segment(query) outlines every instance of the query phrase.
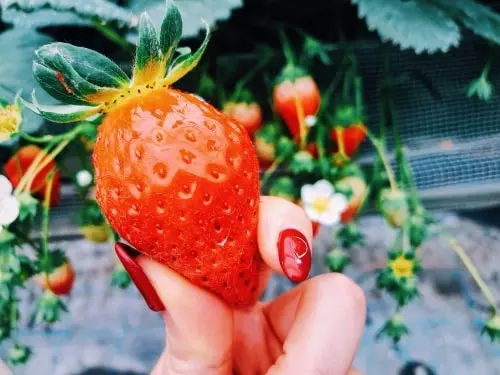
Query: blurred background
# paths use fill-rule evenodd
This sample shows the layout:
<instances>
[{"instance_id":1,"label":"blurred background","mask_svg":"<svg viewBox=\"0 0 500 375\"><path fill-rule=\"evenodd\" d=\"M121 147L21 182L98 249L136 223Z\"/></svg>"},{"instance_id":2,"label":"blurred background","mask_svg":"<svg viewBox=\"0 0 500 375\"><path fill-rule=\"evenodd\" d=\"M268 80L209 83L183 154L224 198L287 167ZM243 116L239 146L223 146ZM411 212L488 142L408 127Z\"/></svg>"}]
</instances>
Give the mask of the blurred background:
<instances>
[{"instance_id":1,"label":"blurred background","mask_svg":"<svg viewBox=\"0 0 500 375\"><path fill-rule=\"evenodd\" d=\"M500 2L464 0L313 0L306 3L296 0L176 0L184 19L184 45L197 47L203 39L201 18L213 27L212 40L201 65L177 86L198 93L220 109L241 81L262 108L264 122L274 119L271 89L284 64L282 34L293 49L301 50L307 72L314 78L321 92L327 92L343 67L346 51L355 55L363 85L364 124L375 132L385 111L380 99L381 83L391 80L395 92L392 111L396 114L399 132L421 204L465 249L497 300L500 295L500 261L497 256L500 234L500 147L499 63L500 21ZM20 317L17 338L33 350L26 364L10 367L13 374L89 375L94 374L147 374L163 348L164 336L161 319L146 309L134 286L124 288L112 250L112 241L90 241L76 214L86 205L77 176L80 170L91 170L89 151L83 142L70 145L58 159L61 173L60 201L51 209L49 237L52 248L63 249L75 270L76 278L70 295L63 298L68 309L55 324L31 326L29 317L40 294L39 286L31 284L18 292ZM367 207L357 222L364 239L349 250L351 265L344 271L364 288L368 299L368 317L364 338L354 366L368 375L425 374L500 374L500 347L480 334L490 308L459 258L442 238L430 236L419 251L424 270L420 277L419 298L404 309L409 335L396 344L380 338L380 330L395 308L392 299L377 286L377 271L385 267L387 252L396 236L373 207ZM137 35L138 13L147 11L159 27L163 14L164 0L0 0L0 98L11 104L20 88L26 98L35 87L41 103L56 103L40 89L30 72L35 48L55 40L95 49L116 61L126 72L130 72ZM324 259L333 246L330 228L321 227L314 243L315 255L313 275L330 271ZM54 134L68 131L66 125L50 124L25 111L22 130L32 135ZM377 155L370 142L363 142L355 159L361 168L374 165ZM0 145L0 166L4 165L27 141L16 138ZM292 287L288 281L276 275L262 298L271 299ZM391 166L397 170L396 141L390 131L385 138ZM0 355L7 360L10 340L0 343ZM30 235L35 241L40 239L40 229L36 225ZM334 108L335 95L323 100ZM285 165L280 174L289 173Z\"/></svg>"}]
</instances>

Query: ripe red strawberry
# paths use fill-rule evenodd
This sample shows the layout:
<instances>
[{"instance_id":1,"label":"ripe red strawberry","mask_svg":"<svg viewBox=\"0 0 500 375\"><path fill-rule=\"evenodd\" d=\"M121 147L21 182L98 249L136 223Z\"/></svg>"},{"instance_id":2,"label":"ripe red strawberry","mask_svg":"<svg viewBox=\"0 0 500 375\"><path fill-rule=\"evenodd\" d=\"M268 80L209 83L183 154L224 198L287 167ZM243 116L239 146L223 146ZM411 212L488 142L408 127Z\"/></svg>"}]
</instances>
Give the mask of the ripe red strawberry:
<instances>
[{"instance_id":1,"label":"ripe red strawberry","mask_svg":"<svg viewBox=\"0 0 500 375\"><path fill-rule=\"evenodd\" d=\"M352 124L347 127L343 127L337 126L330 130L330 134L331 138L336 145L336 152L343 150L344 155L350 158L354 156L357 152L360 146L365 139L366 135L366 127L361 123L359 124Z\"/></svg>"},{"instance_id":2,"label":"ripe red strawberry","mask_svg":"<svg viewBox=\"0 0 500 375\"><path fill-rule=\"evenodd\" d=\"M241 124L245 128L251 138L254 134L258 130L259 130L262 124L262 112L261 108L259 104L254 102L253 103L239 102L229 102L224 105L223 111L229 116Z\"/></svg>"},{"instance_id":3,"label":"ripe red strawberry","mask_svg":"<svg viewBox=\"0 0 500 375\"><path fill-rule=\"evenodd\" d=\"M66 262L54 269L48 276L44 273L35 276L35 280L44 290L49 290L56 295L65 295L69 294L72 289L74 283L75 277L75 273L71 264L67 260Z\"/></svg>"},{"instance_id":4,"label":"ripe red strawberry","mask_svg":"<svg viewBox=\"0 0 500 375\"><path fill-rule=\"evenodd\" d=\"M258 160L251 140L243 126L195 95L172 89L170 85L180 79L196 66L208 44L209 31L201 47L193 53L182 50L185 54L172 59L182 34L182 20L174 2L168 2L160 39L147 13L141 16L136 60L131 81L113 62L96 52L62 43L53 43L39 49L34 67L35 75L45 90L63 101L84 104L85 108L49 108L33 102L29 107L55 122L69 122L87 118L100 112L106 115L99 128L92 159L95 170L96 199L105 217L114 230L142 253L166 265L192 282L215 293L232 306L239 307L256 302L261 261L257 246L257 218L260 194ZM55 79L65 84L56 85Z\"/></svg>"},{"instance_id":5,"label":"ripe red strawberry","mask_svg":"<svg viewBox=\"0 0 500 375\"><path fill-rule=\"evenodd\" d=\"M302 109L304 118L308 116L315 116L318 112L321 100L319 88L313 78L300 69L295 67L286 67L280 77L278 83L274 88L273 95L275 109L282 118L287 126L294 140L301 140L298 106Z\"/></svg>"},{"instance_id":6,"label":"ripe red strawberry","mask_svg":"<svg viewBox=\"0 0 500 375\"><path fill-rule=\"evenodd\" d=\"M14 187L16 187L35 159L39 154L45 152L36 145L29 145L21 148L8 160L4 166L5 175L10 181ZM49 174L56 166L55 160L51 160L32 180L30 192L42 201L45 196L45 191ZM60 202L61 178L60 170L54 174L50 202L52 207L56 205Z\"/></svg>"}]
</instances>

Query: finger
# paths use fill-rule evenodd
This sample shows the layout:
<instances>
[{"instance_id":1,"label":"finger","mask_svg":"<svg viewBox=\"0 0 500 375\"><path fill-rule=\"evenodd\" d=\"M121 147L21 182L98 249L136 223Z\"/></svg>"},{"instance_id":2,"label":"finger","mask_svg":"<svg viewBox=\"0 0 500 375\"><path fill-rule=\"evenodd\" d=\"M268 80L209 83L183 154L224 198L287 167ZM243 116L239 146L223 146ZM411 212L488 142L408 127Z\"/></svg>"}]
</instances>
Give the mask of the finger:
<instances>
[{"instance_id":1,"label":"finger","mask_svg":"<svg viewBox=\"0 0 500 375\"><path fill-rule=\"evenodd\" d=\"M362 375L362 373L357 370L353 368L351 368L347 373L347 375Z\"/></svg>"},{"instance_id":2,"label":"finger","mask_svg":"<svg viewBox=\"0 0 500 375\"><path fill-rule=\"evenodd\" d=\"M190 374L227 375L231 374L232 360L231 356L232 342L232 314L228 307L214 295L192 284L187 280L167 267L137 253L129 246L122 244L117 244L115 248L119 258L129 273L150 306L156 307L154 311L162 311L167 333L167 344L163 359L159 361L155 369L155 375L179 375ZM150 293L156 293L153 298Z\"/></svg>"},{"instance_id":3,"label":"finger","mask_svg":"<svg viewBox=\"0 0 500 375\"><path fill-rule=\"evenodd\" d=\"M312 252L311 253L312 231L312 224L301 207L281 198L261 196L258 229L258 242L261 255L265 263L274 271L286 276L291 280L295 282L300 282L307 278L310 272Z\"/></svg>"},{"instance_id":4,"label":"finger","mask_svg":"<svg viewBox=\"0 0 500 375\"><path fill-rule=\"evenodd\" d=\"M315 277L305 282L298 287L265 306L264 311L278 339L283 342L283 354L277 362L271 369L268 375L296 374L316 374L345 375L351 367L365 325L366 307L364 293L353 281L340 274L328 274Z\"/></svg>"}]
</instances>

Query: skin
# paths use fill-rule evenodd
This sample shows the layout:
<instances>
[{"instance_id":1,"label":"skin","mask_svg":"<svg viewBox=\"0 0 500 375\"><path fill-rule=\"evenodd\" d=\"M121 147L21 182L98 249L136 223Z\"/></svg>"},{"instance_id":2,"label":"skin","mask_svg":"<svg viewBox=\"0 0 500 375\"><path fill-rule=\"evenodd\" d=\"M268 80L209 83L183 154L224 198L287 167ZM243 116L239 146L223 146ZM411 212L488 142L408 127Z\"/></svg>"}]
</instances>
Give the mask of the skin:
<instances>
[{"instance_id":1,"label":"skin","mask_svg":"<svg viewBox=\"0 0 500 375\"><path fill-rule=\"evenodd\" d=\"M163 314L167 335L165 348L151 375L254 375L258 374L275 375L353 375L361 374L351 367L364 328L366 308L363 291L352 281L344 275L331 273L313 277L303 282L287 293L270 302L259 302L247 310L235 310L230 308L214 295L193 285L189 281L168 268L145 257L140 257L138 261L150 279L166 308ZM301 230L311 244L312 234L312 224L299 206L278 197L261 197L258 231L258 241L260 252L267 266L260 276L262 292L272 272L283 274L278 258L277 241L280 231L290 228Z\"/></svg>"}]
</instances>

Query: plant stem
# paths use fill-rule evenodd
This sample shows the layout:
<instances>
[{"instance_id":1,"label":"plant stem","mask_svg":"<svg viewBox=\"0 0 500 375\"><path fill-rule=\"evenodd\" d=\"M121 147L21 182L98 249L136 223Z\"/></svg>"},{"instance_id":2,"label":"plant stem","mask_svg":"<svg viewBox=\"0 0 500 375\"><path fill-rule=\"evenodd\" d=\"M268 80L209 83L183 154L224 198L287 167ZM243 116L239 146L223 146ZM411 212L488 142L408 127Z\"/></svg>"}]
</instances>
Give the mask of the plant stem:
<instances>
[{"instance_id":1,"label":"plant stem","mask_svg":"<svg viewBox=\"0 0 500 375\"><path fill-rule=\"evenodd\" d=\"M261 187L264 188L272 174L276 171L279 166L284 160L284 158L278 158L274 160L274 161L265 172L262 177L261 182Z\"/></svg>"},{"instance_id":2,"label":"plant stem","mask_svg":"<svg viewBox=\"0 0 500 375\"><path fill-rule=\"evenodd\" d=\"M71 139L67 139L62 142L38 165L36 170L34 172L32 178L28 180L26 187L26 191L31 191L31 186L35 177L36 176L53 160L54 160L61 151L69 144L70 140Z\"/></svg>"},{"instance_id":3,"label":"plant stem","mask_svg":"<svg viewBox=\"0 0 500 375\"><path fill-rule=\"evenodd\" d=\"M441 230L441 234L448 243L452 249L461 260L473 278L479 288L490 305L493 313L497 313L496 301L491 291L480 275L477 269L473 263L471 259L462 247L458 243L455 238Z\"/></svg>"},{"instance_id":4,"label":"plant stem","mask_svg":"<svg viewBox=\"0 0 500 375\"><path fill-rule=\"evenodd\" d=\"M295 57L288 40L282 27L280 27L279 30L279 34L280 40L282 44L282 50L284 57L285 55L286 64L289 66L295 66Z\"/></svg>"},{"instance_id":5,"label":"plant stem","mask_svg":"<svg viewBox=\"0 0 500 375\"><path fill-rule=\"evenodd\" d=\"M366 133L368 138L372 143L378 154L383 164L386 171L390 186L393 191L398 189L398 185L395 178L393 170L387 157L383 143L379 140L374 137L367 129Z\"/></svg>"},{"instance_id":6,"label":"plant stem","mask_svg":"<svg viewBox=\"0 0 500 375\"><path fill-rule=\"evenodd\" d=\"M55 145L51 143L47 146L40 152L37 155L33 161L30 165L26 172L22 177L14 192L14 195L18 195L24 188L27 183L36 176L34 173L36 169L39 164L49 152L49 150Z\"/></svg>"},{"instance_id":7,"label":"plant stem","mask_svg":"<svg viewBox=\"0 0 500 375\"><path fill-rule=\"evenodd\" d=\"M236 85L234 93L232 96L233 100L239 100L241 93L248 81L250 81L255 75L257 73L270 61L270 56L268 53L265 58L261 59L260 60L253 68L248 71L246 75L245 75L240 79Z\"/></svg>"},{"instance_id":8,"label":"plant stem","mask_svg":"<svg viewBox=\"0 0 500 375\"><path fill-rule=\"evenodd\" d=\"M50 201L52 190L55 172L55 168L50 171L48 178L47 186L43 203L43 212L41 230L41 238L42 250L43 264L45 268L45 274L47 285L49 285L48 244L49 223L50 205Z\"/></svg>"}]
</instances>

